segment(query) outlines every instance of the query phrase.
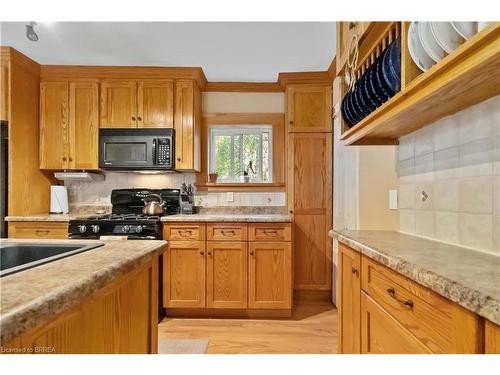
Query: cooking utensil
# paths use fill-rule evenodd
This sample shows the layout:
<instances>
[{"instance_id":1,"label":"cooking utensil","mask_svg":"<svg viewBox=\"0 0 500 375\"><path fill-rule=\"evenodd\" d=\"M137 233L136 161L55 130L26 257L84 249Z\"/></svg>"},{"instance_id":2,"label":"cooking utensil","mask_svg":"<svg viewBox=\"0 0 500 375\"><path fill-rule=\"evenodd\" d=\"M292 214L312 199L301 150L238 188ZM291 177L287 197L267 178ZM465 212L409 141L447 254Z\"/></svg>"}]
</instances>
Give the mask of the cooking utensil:
<instances>
[{"instance_id":1,"label":"cooking utensil","mask_svg":"<svg viewBox=\"0 0 500 375\"><path fill-rule=\"evenodd\" d=\"M155 216L164 214L163 213L163 207L165 203L160 195L156 194L150 194L144 198L144 203L145 205L142 211L143 215L155 215ZM153 200L149 201L145 201L151 197L158 198L159 202Z\"/></svg>"}]
</instances>

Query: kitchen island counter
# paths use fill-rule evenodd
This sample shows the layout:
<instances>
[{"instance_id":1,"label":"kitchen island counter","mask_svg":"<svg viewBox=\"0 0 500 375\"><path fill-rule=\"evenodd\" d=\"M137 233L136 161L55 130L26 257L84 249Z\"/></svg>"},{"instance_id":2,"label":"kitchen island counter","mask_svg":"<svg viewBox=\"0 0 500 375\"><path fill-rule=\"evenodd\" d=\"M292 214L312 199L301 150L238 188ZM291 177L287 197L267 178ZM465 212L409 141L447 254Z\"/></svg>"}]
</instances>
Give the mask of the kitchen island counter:
<instances>
[{"instance_id":1,"label":"kitchen island counter","mask_svg":"<svg viewBox=\"0 0 500 375\"><path fill-rule=\"evenodd\" d=\"M50 321L56 316L78 305L98 291L147 263L165 251L167 242L158 240L136 241L50 240L2 240L3 243L30 243L41 244L45 243L64 244L73 244L78 243L87 244L101 242L103 246L43 265L0 278L0 344L4 345L13 339L34 328L42 325Z\"/></svg>"}]
</instances>

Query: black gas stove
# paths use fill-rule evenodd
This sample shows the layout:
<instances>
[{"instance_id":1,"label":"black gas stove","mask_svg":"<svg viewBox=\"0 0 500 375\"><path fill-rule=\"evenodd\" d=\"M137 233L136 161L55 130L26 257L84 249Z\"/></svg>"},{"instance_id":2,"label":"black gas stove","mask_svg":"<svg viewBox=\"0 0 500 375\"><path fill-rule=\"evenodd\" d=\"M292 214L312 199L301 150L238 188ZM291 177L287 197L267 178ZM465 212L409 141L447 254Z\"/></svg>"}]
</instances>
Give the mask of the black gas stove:
<instances>
[{"instance_id":1,"label":"black gas stove","mask_svg":"<svg viewBox=\"0 0 500 375\"><path fill-rule=\"evenodd\" d=\"M161 216L149 216L141 214L144 206L144 199L152 194L160 195L165 203L162 216L165 215L178 214L180 211L180 189L118 189L111 192L112 213L103 215L92 216L71 220L69 224L69 239L98 239L102 236L127 236L128 239L162 239L162 230L160 220Z\"/></svg>"}]
</instances>

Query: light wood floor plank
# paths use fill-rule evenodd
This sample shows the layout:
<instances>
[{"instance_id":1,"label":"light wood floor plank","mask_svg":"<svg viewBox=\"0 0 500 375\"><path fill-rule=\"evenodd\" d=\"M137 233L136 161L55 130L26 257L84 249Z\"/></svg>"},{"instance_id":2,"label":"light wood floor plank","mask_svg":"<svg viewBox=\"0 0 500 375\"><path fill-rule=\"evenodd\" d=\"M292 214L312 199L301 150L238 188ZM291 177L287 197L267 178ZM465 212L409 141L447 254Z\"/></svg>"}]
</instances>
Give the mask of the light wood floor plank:
<instances>
[{"instance_id":1,"label":"light wood floor plank","mask_svg":"<svg viewBox=\"0 0 500 375\"><path fill-rule=\"evenodd\" d=\"M337 311L332 304L321 302L310 302L302 301L295 304L292 317L287 319L204 319L166 318L159 325L159 339L209 339L208 353L217 354L304 354L337 353Z\"/></svg>"}]
</instances>

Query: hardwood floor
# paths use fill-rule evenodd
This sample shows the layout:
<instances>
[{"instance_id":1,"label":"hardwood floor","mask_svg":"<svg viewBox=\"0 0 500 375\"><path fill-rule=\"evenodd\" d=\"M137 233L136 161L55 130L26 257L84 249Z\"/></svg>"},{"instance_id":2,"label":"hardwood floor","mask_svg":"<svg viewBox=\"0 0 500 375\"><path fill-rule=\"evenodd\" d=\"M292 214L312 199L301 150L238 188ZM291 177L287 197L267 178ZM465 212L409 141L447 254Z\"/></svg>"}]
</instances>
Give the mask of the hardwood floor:
<instances>
[{"instance_id":1,"label":"hardwood floor","mask_svg":"<svg viewBox=\"0 0 500 375\"><path fill-rule=\"evenodd\" d=\"M321 353L330 354L337 354L337 310L331 303L323 302L301 301L295 303L294 311L292 317L287 319L205 319L165 318L158 326L158 339L209 339L208 354L317 354Z\"/></svg>"}]
</instances>

